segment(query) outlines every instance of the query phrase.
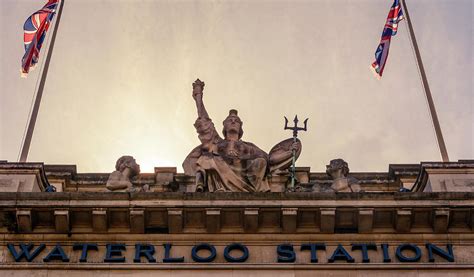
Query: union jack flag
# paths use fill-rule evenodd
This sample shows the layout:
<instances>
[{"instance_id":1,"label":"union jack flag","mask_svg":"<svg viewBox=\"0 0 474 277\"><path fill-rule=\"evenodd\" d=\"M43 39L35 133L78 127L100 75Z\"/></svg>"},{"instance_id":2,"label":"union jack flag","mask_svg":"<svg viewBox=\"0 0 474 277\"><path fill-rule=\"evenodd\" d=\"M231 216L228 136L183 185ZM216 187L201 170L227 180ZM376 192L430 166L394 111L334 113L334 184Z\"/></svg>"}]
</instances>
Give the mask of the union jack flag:
<instances>
[{"instance_id":1,"label":"union jack flag","mask_svg":"<svg viewBox=\"0 0 474 277\"><path fill-rule=\"evenodd\" d=\"M392 36L396 35L398 28L398 23L404 18L401 5L399 0L395 0L389 12L382 34L381 40L379 44L375 53L375 61L372 63L371 68L374 72L379 80L383 73L386 62L388 57L390 44Z\"/></svg>"},{"instance_id":2,"label":"union jack flag","mask_svg":"<svg viewBox=\"0 0 474 277\"><path fill-rule=\"evenodd\" d=\"M37 63L39 58L39 54L40 50L45 38L47 31L56 11L59 0L48 0L48 2L39 10L33 14L25 21L23 29L24 29L24 41L25 53L22 59L22 77L26 77L30 69L33 69Z\"/></svg>"}]
</instances>

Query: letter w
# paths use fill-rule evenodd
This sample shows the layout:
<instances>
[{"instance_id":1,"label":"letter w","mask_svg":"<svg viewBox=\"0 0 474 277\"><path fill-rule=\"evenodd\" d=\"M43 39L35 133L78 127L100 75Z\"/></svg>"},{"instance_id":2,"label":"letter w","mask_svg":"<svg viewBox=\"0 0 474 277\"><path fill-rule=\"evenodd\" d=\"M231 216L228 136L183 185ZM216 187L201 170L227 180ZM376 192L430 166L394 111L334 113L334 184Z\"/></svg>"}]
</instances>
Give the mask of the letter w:
<instances>
[{"instance_id":1,"label":"letter w","mask_svg":"<svg viewBox=\"0 0 474 277\"><path fill-rule=\"evenodd\" d=\"M14 244L7 244L7 246L10 252L14 258L16 262L20 262L23 257L29 262L30 262L45 248L45 244L41 244L35 249L30 254L30 252L34 246L34 245L30 243L28 244L20 243L19 245L21 250L19 254L16 252Z\"/></svg>"}]
</instances>

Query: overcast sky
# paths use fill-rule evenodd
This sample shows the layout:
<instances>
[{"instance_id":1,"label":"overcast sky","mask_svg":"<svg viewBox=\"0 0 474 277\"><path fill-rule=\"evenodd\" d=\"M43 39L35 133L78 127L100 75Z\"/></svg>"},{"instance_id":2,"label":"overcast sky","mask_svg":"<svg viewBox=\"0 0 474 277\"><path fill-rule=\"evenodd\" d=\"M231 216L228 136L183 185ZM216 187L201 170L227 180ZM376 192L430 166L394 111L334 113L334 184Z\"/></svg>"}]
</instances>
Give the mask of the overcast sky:
<instances>
[{"instance_id":1,"label":"overcast sky","mask_svg":"<svg viewBox=\"0 0 474 277\"><path fill-rule=\"evenodd\" d=\"M188 153L199 143L193 124L197 114L191 94L193 81L198 78L206 82L203 101L218 130L229 109L236 108L244 124L244 140L252 142L267 152L278 142L291 136L291 132L283 130L283 116L309 118L308 132L302 133L303 151L297 166L311 166L312 171L323 171L331 158L344 158L353 171L387 171L389 163L416 163L441 159L405 23L401 24L398 34L392 39L389 58L382 80L377 80L369 70L392 0L216 1L107 0L66 0L28 161L39 161L51 164L77 164L79 172L112 172L117 158L126 154L134 156L145 172L152 172L154 166L175 166L182 172L181 164ZM407 0L408 5L451 161L474 158L473 65L473 0ZM20 78L19 70L23 53L23 24L26 18L46 2L35 0L0 0L0 7L0 110L0 160L17 161L32 99L40 74L39 67L25 79ZM45 47L39 60L44 62Z\"/></svg>"}]
</instances>

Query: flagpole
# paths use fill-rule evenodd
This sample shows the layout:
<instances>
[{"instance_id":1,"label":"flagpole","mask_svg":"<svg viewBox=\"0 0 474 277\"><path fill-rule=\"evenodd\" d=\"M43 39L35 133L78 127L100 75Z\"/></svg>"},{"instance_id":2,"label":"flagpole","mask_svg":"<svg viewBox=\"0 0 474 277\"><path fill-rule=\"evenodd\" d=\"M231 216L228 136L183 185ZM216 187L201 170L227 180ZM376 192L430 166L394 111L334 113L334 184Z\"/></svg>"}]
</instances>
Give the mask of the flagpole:
<instances>
[{"instance_id":1,"label":"flagpole","mask_svg":"<svg viewBox=\"0 0 474 277\"><path fill-rule=\"evenodd\" d=\"M38 113L45 84L48 72L48 70L57 33L65 0L60 0L60 5L57 16L50 43L44 66L42 73L40 82L34 103L30 119L29 117L28 127L24 141L22 147L20 157L20 162L26 162L28 155L31 143L33 133Z\"/></svg>"},{"instance_id":2,"label":"flagpole","mask_svg":"<svg viewBox=\"0 0 474 277\"><path fill-rule=\"evenodd\" d=\"M411 20L409 14L407 6L405 0L401 0L408 27L411 40L414 50L418 66L422 79L422 81L430 112L430 113L435 131L438 144L441 154L443 162L449 162L448 152L444 141L441 129L437 115L434 103L424 68L422 61L421 56L415 36Z\"/></svg>"}]
</instances>

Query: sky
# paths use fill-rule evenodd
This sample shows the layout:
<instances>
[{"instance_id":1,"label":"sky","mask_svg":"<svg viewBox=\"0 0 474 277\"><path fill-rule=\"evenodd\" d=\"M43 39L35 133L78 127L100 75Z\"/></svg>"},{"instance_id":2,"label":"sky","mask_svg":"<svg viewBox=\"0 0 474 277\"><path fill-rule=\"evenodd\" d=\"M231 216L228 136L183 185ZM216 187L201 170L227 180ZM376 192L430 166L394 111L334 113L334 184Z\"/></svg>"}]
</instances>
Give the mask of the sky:
<instances>
[{"instance_id":1,"label":"sky","mask_svg":"<svg viewBox=\"0 0 474 277\"><path fill-rule=\"evenodd\" d=\"M230 109L237 109L244 124L243 140L252 142L267 152L277 143L292 136L291 131L283 130L285 116L292 119L296 113L300 119L308 118L308 131L298 134L304 147L296 166L310 166L312 171L323 171L331 159L342 158L347 161L352 172L369 171L387 171L390 164L441 160L424 93L405 22L401 22L398 34L392 40L389 57L382 79L378 81L369 70L392 0L278 0L256 1L244 0L214 1L114 0L66 0L28 159L49 164L76 164L79 172L112 172L117 159L124 154L134 156L144 172L153 172L153 167L174 166L182 173L181 162L199 142L193 124L198 114L191 94L192 82L198 78L205 82L204 103L218 130ZM406 0L451 161L474 158L473 21L473 0ZM40 76L41 67L30 73L27 79L20 78L21 59L24 53L22 27L25 19L47 1L34 0L0 0L0 160L17 161L33 96ZM41 52L40 65L44 60L47 43Z\"/></svg>"}]
</instances>

